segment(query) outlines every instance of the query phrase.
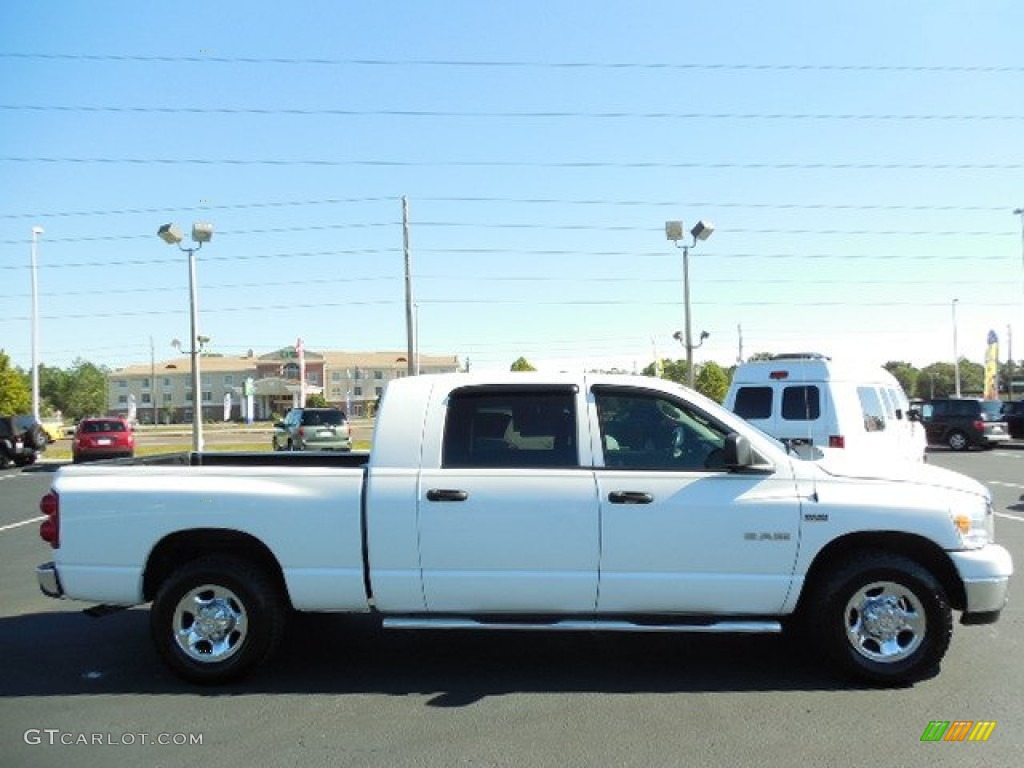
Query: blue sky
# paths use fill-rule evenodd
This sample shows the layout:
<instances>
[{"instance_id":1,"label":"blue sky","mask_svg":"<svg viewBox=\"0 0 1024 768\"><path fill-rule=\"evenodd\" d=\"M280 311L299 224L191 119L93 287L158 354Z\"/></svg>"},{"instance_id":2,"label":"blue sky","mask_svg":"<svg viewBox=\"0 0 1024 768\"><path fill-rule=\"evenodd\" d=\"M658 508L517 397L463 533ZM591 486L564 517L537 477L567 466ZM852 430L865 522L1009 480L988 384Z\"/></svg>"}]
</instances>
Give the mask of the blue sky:
<instances>
[{"instance_id":1,"label":"blue sky","mask_svg":"<svg viewBox=\"0 0 1024 768\"><path fill-rule=\"evenodd\" d=\"M653 356L684 357L672 334L683 327L681 254L663 237L665 220L713 220L716 234L691 252L693 331L711 333L697 358L735 363L742 326L743 353L809 350L875 363L901 358L919 365L952 358L952 299L956 299L960 354L980 363L988 330L1017 332L1015 358L1024 356L1024 270L1020 219L1011 210L1024 205L1024 47L1024 6L1018 2L697 2L595 3L205 2L151 3L6 0L0 7L0 346L22 367L30 365L30 232L35 224L46 229L38 248L42 362L62 367L78 356L113 367L150 360L177 356L170 341L188 337L187 260L154 236L161 223L210 220L218 233L199 254L200 331L221 354L260 353L304 339L307 349L380 350L406 348L400 197L409 196L414 287L421 352L468 357L474 369L505 368L522 354L541 368L644 367Z\"/></svg>"}]
</instances>

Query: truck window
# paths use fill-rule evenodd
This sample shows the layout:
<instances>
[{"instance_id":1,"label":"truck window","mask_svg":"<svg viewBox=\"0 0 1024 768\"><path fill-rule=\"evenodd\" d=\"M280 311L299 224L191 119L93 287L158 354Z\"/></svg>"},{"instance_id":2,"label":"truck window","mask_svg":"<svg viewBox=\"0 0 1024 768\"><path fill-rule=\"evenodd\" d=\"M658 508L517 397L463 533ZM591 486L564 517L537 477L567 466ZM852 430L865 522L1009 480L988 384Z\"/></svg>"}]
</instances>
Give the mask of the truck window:
<instances>
[{"instance_id":1,"label":"truck window","mask_svg":"<svg viewBox=\"0 0 1024 768\"><path fill-rule=\"evenodd\" d=\"M600 427L605 463L608 468L692 471L720 470L724 468L724 446L727 430L687 404L656 393L638 392L595 386L594 392Z\"/></svg>"},{"instance_id":2,"label":"truck window","mask_svg":"<svg viewBox=\"0 0 1024 768\"><path fill-rule=\"evenodd\" d=\"M809 386L795 386L785 387L783 391L782 408L782 419L792 421L812 421L820 418L820 392L817 386L811 385Z\"/></svg>"},{"instance_id":3,"label":"truck window","mask_svg":"<svg viewBox=\"0 0 1024 768\"><path fill-rule=\"evenodd\" d=\"M442 461L445 468L559 468L579 466L574 393L568 390L562 391L520 389L496 392L491 388L469 389L454 391L449 398L445 426Z\"/></svg>"},{"instance_id":4,"label":"truck window","mask_svg":"<svg viewBox=\"0 0 1024 768\"><path fill-rule=\"evenodd\" d=\"M773 391L771 387L742 387L737 390L733 412L742 418L749 419L763 419L770 418L772 413L772 403Z\"/></svg>"}]
</instances>

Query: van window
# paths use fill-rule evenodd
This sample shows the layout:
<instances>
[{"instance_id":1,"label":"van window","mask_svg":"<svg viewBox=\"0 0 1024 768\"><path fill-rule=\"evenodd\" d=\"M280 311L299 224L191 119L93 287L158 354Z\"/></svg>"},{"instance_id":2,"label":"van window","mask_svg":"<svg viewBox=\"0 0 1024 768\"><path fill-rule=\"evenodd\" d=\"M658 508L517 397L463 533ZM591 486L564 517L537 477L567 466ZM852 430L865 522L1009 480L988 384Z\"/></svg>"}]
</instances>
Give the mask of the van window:
<instances>
[{"instance_id":1,"label":"van window","mask_svg":"<svg viewBox=\"0 0 1024 768\"><path fill-rule=\"evenodd\" d=\"M877 432L884 431L886 425L885 412L877 390L871 387L858 387L857 390L862 408L864 428L866 432Z\"/></svg>"},{"instance_id":2,"label":"van window","mask_svg":"<svg viewBox=\"0 0 1024 768\"><path fill-rule=\"evenodd\" d=\"M820 398L819 387L812 385L784 387L782 403L782 419L793 421L812 421L820 418Z\"/></svg>"},{"instance_id":3,"label":"van window","mask_svg":"<svg viewBox=\"0 0 1024 768\"><path fill-rule=\"evenodd\" d=\"M733 412L744 419L763 419L771 417L773 391L771 387L741 387L737 392Z\"/></svg>"}]
</instances>

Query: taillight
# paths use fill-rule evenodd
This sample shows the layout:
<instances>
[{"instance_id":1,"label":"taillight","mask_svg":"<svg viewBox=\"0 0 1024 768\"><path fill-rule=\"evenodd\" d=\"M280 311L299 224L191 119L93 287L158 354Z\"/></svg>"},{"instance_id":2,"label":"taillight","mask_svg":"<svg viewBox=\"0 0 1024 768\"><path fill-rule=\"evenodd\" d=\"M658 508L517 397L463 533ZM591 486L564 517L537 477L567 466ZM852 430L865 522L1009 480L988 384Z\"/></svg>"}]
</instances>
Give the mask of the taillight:
<instances>
[{"instance_id":1,"label":"taillight","mask_svg":"<svg viewBox=\"0 0 1024 768\"><path fill-rule=\"evenodd\" d=\"M985 422L980 420L975 420L973 423L973 429L979 432L984 432Z\"/></svg>"},{"instance_id":2,"label":"taillight","mask_svg":"<svg viewBox=\"0 0 1024 768\"><path fill-rule=\"evenodd\" d=\"M829 438L829 448L837 448L841 449L845 448L845 437L842 435L831 435Z\"/></svg>"},{"instance_id":3,"label":"taillight","mask_svg":"<svg viewBox=\"0 0 1024 768\"><path fill-rule=\"evenodd\" d=\"M305 435L304 427L300 426L297 431L297 434L301 437Z\"/></svg>"},{"instance_id":4,"label":"taillight","mask_svg":"<svg viewBox=\"0 0 1024 768\"><path fill-rule=\"evenodd\" d=\"M59 548L60 543L59 538L59 498L57 493L53 489L41 498L39 505L40 510L46 519L41 523L39 533L42 540L50 544L53 549Z\"/></svg>"}]
</instances>

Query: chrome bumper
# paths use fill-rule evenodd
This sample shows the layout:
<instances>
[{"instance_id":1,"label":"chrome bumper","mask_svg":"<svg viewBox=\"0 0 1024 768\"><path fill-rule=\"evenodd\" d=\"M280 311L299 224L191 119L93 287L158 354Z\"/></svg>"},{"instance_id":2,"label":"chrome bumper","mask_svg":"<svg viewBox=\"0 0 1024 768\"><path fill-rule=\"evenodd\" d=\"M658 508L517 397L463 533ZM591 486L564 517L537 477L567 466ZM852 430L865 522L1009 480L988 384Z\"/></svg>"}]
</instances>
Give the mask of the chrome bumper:
<instances>
[{"instance_id":1,"label":"chrome bumper","mask_svg":"<svg viewBox=\"0 0 1024 768\"><path fill-rule=\"evenodd\" d=\"M963 611L965 623L977 623L970 621L970 615L992 615L991 621L994 621L1008 600L1010 578L1013 572L1012 556L1006 549L998 545L989 545L977 550L958 551L949 553L964 585L966 598L966 604Z\"/></svg>"},{"instance_id":2,"label":"chrome bumper","mask_svg":"<svg viewBox=\"0 0 1024 768\"><path fill-rule=\"evenodd\" d=\"M55 563L49 562L36 567L37 581L42 592L49 597L58 598L64 597L64 593L60 581L58 572Z\"/></svg>"}]
</instances>

